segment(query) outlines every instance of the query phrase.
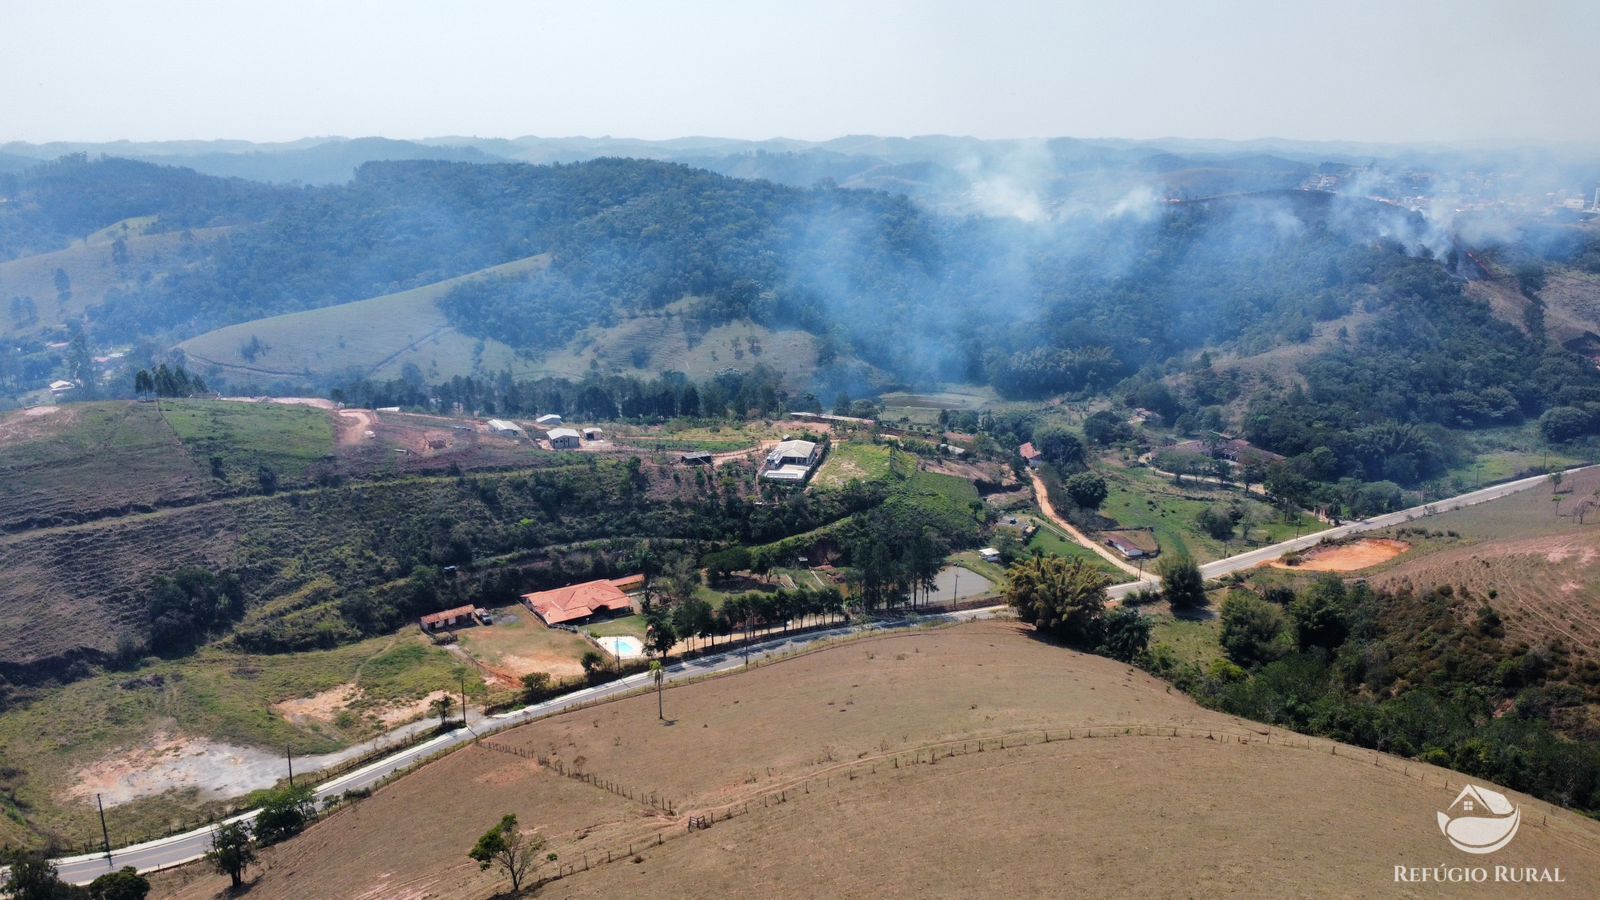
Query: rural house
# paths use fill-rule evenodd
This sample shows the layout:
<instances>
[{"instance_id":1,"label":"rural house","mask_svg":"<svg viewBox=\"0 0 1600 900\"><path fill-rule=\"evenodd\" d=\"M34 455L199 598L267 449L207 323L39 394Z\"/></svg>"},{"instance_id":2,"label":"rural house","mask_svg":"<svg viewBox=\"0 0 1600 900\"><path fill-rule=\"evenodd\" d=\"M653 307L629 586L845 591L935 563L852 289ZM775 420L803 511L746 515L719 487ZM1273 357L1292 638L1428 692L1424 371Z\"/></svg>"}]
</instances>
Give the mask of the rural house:
<instances>
[{"instance_id":1,"label":"rural house","mask_svg":"<svg viewBox=\"0 0 1600 900\"><path fill-rule=\"evenodd\" d=\"M1019 454L1025 462L1028 468L1038 468L1042 461L1042 453L1036 449L1030 441L1022 444L1019 448Z\"/></svg>"},{"instance_id":2,"label":"rural house","mask_svg":"<svg viewBox=\"0 0 1600 900\"><path fill-rule=\"evenodd\" d=\"M612 580L603 579L541 592L522 595L522 601L548 625L579 623L601 614L630 614L633 609L632 600L625 594L625 588L635 589L643 586L644 579L641 574Z\"/></svg>"},{"instance_id":3,"label":"rural house","mask_svg":"<svg viewBox=\"0 0 1600 900\"><path fill-rule=\"evenodd\" d=\"M1114 550L1125 558L1130 559L1144 558L1150 555L1146 550L1126 539L1113 536L1106 538L1105 543Z\"/></svg>"},{"instance_id":4,"label":"rural house","mask_svg":"<svg viewBox=\"0 0 1600 900\"><path fill-rule=\"evenodd\" d=\"M554 428L547 433L552 449L557 450L572 450L579 449L581 444L579 432L569 428Z\"/></svg>"},{"instance_id":5,"label":"rural house","mask_svg":"<svg viewBox=\"0 0 1600 900\"><path fill-rule=\"evenodd\" d=\"M786 440L774 447L767 457L761 478L774 481L793 482L803 482L808 476L819 455L818 445L814 442L801 440Z\"/></svg>"}]
</instances>

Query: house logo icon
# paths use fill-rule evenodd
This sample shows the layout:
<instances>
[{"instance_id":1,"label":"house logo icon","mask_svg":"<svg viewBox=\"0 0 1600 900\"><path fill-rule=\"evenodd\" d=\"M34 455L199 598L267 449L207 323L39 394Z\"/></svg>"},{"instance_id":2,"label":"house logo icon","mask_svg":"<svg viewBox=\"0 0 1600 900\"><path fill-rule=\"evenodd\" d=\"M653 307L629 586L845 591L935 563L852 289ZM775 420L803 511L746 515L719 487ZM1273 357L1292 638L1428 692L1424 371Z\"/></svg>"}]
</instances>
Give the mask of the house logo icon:
<instances>
[{"instance_id":1,"label":"house logo icon","mask_svg":"<svg viewBox=\"0 0 1600 900\"><path fill-rule=\"evenodd\" d=\"M1473 854L1487 854L1502 849L1514 838L1520 825L1520 808L1515 806L1503 794L1473 785L1466 785L1446 812L1437 812L1437 820L1441 831L1457 850Z\"/></svg>"}]
</instances>

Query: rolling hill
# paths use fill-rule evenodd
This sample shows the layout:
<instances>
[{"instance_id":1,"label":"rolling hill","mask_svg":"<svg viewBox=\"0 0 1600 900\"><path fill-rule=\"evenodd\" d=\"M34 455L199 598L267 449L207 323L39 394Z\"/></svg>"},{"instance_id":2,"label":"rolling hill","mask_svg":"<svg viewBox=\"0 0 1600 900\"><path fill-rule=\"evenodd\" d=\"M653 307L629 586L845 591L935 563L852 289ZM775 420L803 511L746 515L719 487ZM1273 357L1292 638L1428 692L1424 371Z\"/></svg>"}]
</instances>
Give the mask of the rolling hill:
<instances>
[{"instance_id":1,"label":"rolling hill","mask_svg":"<svg viewBox=\"0 0 1600 900\"><path fill-rule=\"evenodd\" d=\"M471 745L337 811L304 834L264 853L251 896L487 898L506 885L498 872L483 872L465 856L477 836L507 812L547 841L541 876L566 875L541 893L572 897L635 895L883 896L1057 895L1089 884L1100 895L1207 895L1248 888L1255 895L1339 896L1393 894L1395 866L1467 865L1476 861L1448 846L1434 821L1464 782L1447 770L1282 732L1203 709L1141 671L1046 644L1014 625L995 622L849 642L751 671L667 690L663 722L648 695L552 717ZM1515 866L1560 867L1572 896L1600 891L1600 824L1513 793L1524 819L1515 843L1493 861ZM181 898L212 897L224 882L195 866L157 877L158 893ZM1333 805L1315 802L1307 786L1339 799ZM702 817L709 829L689 829L690 817Z\"/></svg>"},{"instance_id":2,"label":"rolling hill","mask_svg":"<svg viewBox=\"0 0 1600 900\"><path fill-rule=\"evenodd\" d=\"M539 254L416 288L374 298L260 319L218 329L178 343L178 348L203 370L214 368L234 380L348 377L397 378L405 365L413 364L431 380L510 369L521 376L529 369L511 348L497 341L477 339L460 334L439 309L436 301L456 286L475 279L528 272L548 265L548 255Z\"/></svg>"}]
</instances>

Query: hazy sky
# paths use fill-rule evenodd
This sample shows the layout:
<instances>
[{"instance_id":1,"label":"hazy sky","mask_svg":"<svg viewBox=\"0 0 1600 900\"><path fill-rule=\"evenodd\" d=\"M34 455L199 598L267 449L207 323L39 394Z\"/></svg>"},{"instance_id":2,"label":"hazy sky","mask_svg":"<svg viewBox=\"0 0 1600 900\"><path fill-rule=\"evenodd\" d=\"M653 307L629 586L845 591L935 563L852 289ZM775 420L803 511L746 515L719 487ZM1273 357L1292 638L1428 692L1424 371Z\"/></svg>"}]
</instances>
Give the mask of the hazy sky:
<instances>
[{"instance_id":1,"label":"hazy sky","mask_svg":"<svg viewBox=\"0 0 1600 900\"><path fill-rule=\"evenodd\" d=\"M846 134L967 134L983 137L1276 137L1378 141L1550 140L1600 142L1600 1L1310 2L1182 2L939 2L707 0L482 0L314 0L142 0L0 0L0 141L229 138L283 140L312 135L419 137L447 134L786 137L820 139Z\"/></svg>"}]
</instances>

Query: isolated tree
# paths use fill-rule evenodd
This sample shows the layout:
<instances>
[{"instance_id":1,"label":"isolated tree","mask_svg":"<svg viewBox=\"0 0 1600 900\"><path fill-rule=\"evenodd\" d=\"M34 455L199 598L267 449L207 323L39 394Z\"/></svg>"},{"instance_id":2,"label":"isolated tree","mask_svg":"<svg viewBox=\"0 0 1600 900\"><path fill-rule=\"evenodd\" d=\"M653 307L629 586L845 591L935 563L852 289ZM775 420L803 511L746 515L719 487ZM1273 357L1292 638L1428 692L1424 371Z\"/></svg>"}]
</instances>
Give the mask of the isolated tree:
<instances>
[{"instance_id":1,"label":"isolated tree","mask_svg":"<svg viewBox=\"0 0 1600 900\"><path fill-rule=\"evenodd\" d=\"M90 900L145 900L151 888L149 881L138 873L134 867L126 866L116 872L104 874L94 879L87 887L87 893Z\"/></svg>"},{"instance_id":2,"label":"isolated tree","mask_svg":"<svg viewBox=\"0 0 1600 900\"><path fill-rule=\"evenodd\" d=\"M663 659L677 642L678 636L667 609L658 605L646 616L647 622L645 643L648 650Z\"/></svg>"},{"instance_id":3,"label":"isolated tree","mask_svg":"<svg viewBox=\"0 0 1600 900\"><path fill-rule=\"evenodd\" d=\"M1216 505L1212 505L1201 510L1196 517L1196 521L1207 534L1213 538L1220 541L1230 540L1233 536L1236 521L1233 508Z\"/></svg>"},{"instance_id":4,"label":"isolated tree","mask_svg":"<svg viewBox=\"0 0 1600 900\"><path fill-rule=\"evenodd\" d=\"M1090 472L1082 472L1071 476L1064 483L1065 490L1075 504L1086 509L1098 509L1108 497L1108 488L1106 480L1100 475Z\"/></svg>"},{"instance_id":5,"label":"isolated tree","mask_svg":"<svg viewBox=\"0 0 1600 900\"><path fill-rule=\"evenodd\" d=\"M1111 610L1104 618L1104 636L1098 652L1124 662L1133 662L1147 650L1152 629L1152 621L1130 606L1124 605Z\"/></svg>"},{"instance_id":6,"label":"isolated tree","mask_svg":"<svg viewBox=\"0 0 1600 900\"><path fill-rule=\"evenodd\" d=\"M553 692L553 679L549 672L529 672L522 677L521 681L524 701L532 703L545 699Z\"/></svg>"},{"instance_id":7,"label":"isolated tree","mask_svg":"<svg viewBox=\"0 0 1600 900\"><path fill-rule=\"evenodd\" d=\"M1207 603L1203 577L1197 564L1185 554L1163 559L1158 568L1162 583L1162 595L1175 609L1186 609L1202 607Z\"/></svg>"},{"instance_id":8,"label":"isolated tree","mask_svg":"<svg viewBox=\"0 0 1600 900\"><path fill-rule=\"evenodd\" d=\"M1020 620L1075 644L1094 646L1101 637L1106 598L1105 590L1110 581L1109 577L1082 560L1057 557L1039 557L1020 561L1008 569L1005 593L1008 602L1017 612Z\"/></svg>"},{"instance_id":9,"label":"isolated tree","mask_svg":"<svg viewBox=\"0 0 1600 900\"><path fill-rule=\"evenodd\" d=\"M1351 613L1349 600L1344 583L1338 576L1330 573L1322 577L1309 588L1299 594L1288 607L1295 629L1296 643L1301 650L1316 648L1333 649L1341 645L1349 634Z\"/></svg>"},{"instance_id":10,"label":"isolated tree","mask_svg":"<svg viewBox=\"0 0 1600 900\"><path fill-rule=\"evenodd\" d=\"M1281 656L1284 650L1281 638L1285 629L1284 616L1280 608L1248 592L1233 591L1222 601L1220 613L1221 625L1220 643L1228 658L1242 667L1251 668L1267 663Z\"/></svg>"},{"instance_id":11,"label":"isolated tree","mask_svg":"<svg viewBox=\"0 0 1600 900\"><path fill-rule=\"evenodd\" d=\"M605 657L596 650L591 649L584 652L580 660L580 664L587 678L592 681L605 665Z\"/></svg>"},{"instance_id":12,"label":"isolated tree","mask_svg":"<svg viewBox=\"0 0 1600 900\"><path fill-rule=\"evenodd\" d=\"M1036 429L1033 434L1033 444L1045 460L1063 473L1071 472L1083 466L1085 457L1085 449L1082 441L1067 428L1056 425L1047 425Z\"/></svg>"},{"instance_id":13,"label":"isolated tree","mask_svg":"<svg viewBox=\"0 0 1600 900\"><path fill-rule=\"evenodd\" d=\"M254 824L255 838L260 845L265 846L281 842L301 832L315 817L316 811L314 791L308 785L299 785L276 790L267 795Z\"/></svg>"},{"instance_id":14,"label":"isolated tree","mask_svg":"<svg viewBox=\"0 0 1600 900\"><path fill-rule=\"evenodd\" d=\"M486 870L493 866L497 866L504 870L511 881L513 893L520 892L522 881L538 865L538 852L544 847L544 840L535 836L526 835L519 831L517 817L513 814L506 814L497 824L480 837L469 853L469 857L478 862L481 870Z\"/></svg>"},{"instance_id":15,"label":"isolated tree","mask_svg":"<svg viewBox=\"0 0 1600 900\"><path fill-rule=\"evenodd\" d=\"M430 702L429 707L430 711L439 717L440 721L439 727L443 729L446 725L454 704L454 700L449 694L443 694Z\"/></svg>"},{"instance_id":16,"label":"isolated tree","mask_svg":"<svg viewBox=\"0 0 1600 900\"><path fill-rule=\"evenodd\" d=\"M1102 410L1089 415L1083 423L1083 432L1089 442L1098 446L1107 446L1131 438L1133 434L1132 430L1122 418L1110 410Z\"/></svg>"},{"instance_id":17,"label":"isolated tree","mask_svg":"<svg viewBox=\"0 0 1600 900\"><path fill-rule=\"evenodd\" d=\"M243 874L248 866L256 861L256 847L250 826L244 822L230 822L217 826L212 833L212 848L205 854L205 858L220 874L227 874L231 880L232 887L236 889L243 885Z\"/></svg>"}]
</instances>

